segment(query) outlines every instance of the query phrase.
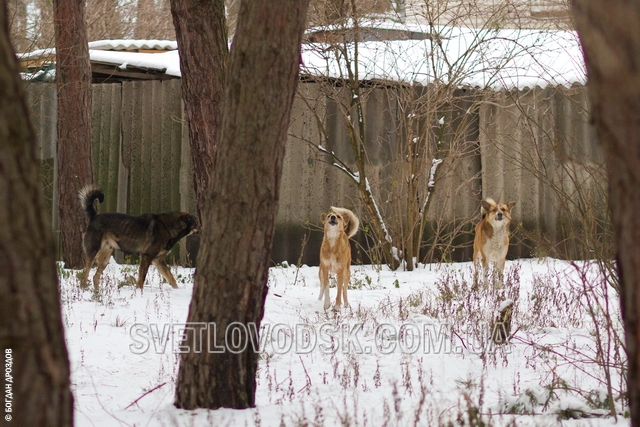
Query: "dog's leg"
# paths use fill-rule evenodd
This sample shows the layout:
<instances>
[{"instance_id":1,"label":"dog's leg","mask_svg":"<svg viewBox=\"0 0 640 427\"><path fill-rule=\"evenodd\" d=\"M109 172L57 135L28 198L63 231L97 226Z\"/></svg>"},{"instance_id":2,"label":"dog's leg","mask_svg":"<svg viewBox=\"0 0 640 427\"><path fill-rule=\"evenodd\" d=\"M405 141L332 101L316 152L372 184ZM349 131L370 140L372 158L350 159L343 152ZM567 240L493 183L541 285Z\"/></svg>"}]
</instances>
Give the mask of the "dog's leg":
<instances>
[{"instance_id":1,"label":"dog's leg","mask_svg":"<svg viewBox=\"0 0 640 427\"><path fill-rule=\"evenodd\" d=\"M320 288L320 292L318 300L320 300L324 297L324 309L328 309L330 307L329 284L329 269L321 264L319 270Z\"/></svg>"},{"instance_id":2,"label":"dog's leg","mask_svg":"<svg viewBox=\"0 0 640 427\"><path fill-rule=\"evenodd\" d=\"M500 258L498 262L496 264L496 268L500 274L501 275L503 274L505 266L505 258Z\"/></svg>"},{"instance_id":3,"label":"dog's leg","mask_svg":"<svg viewBox=\"0 0 640 427\"><path fill-rule=\"evenodd\" d=\"M482 283L483 289L488 289L490 279L493 275L493 270L494 264L488 260L487 256L483 253L480 259L480 266L479 266L481 273Z\"/></svg>"},{"instance_id":4,"label":"dog's leg","mask_svg":"<svg viewBox=\"0 0 640 427\"><path fill-rule=\"evenodd\" d=\"M167 281L173 288L178 288L176 281L169 268L167 264L164 256L154 259L152 262L156 267L160 273Z\"/></svg>"},{"instance_id":5,"label":"dog's leg","mask_svg":"<svg viewBox=\"0 0 640 427\"><path fill-rule=\"evenodd\" d=\"M342 293L344 305L345 309L346 308L350 306L349 303L347 296L348 287L350 280L350 266L347 266L343 271L343 278Z\"/></svg>"},{"instance_id":6,"label":"dog's leg","mask_svg":"<svg viewBox=\"0 0 640 427\"><path fill-rule=\"evenodd\" d=\"M344 306L348 307L349 305L347 297L347 292L348 282L350 278L350 272L349 267L344 268L337 272L337 292L335 306L336 311L340 310L342 304L343 299L344 301Z\"/></svg>"},{"instance_id":7,"label":"dog's leg","mask_svg":"<svg viewBox=\"0 0 640 427\"><path fill-rule=\"evenodd\" d=\"M506 259L502 258L495 265L495 280L494 282L496 286L500 288L503 287L504 283L504 276L505 260Z\"/></svg>"},{"instance_id":8,"label":"dog's leg","mask_svg":"<svg viewBox=\"0 0 640 427\"><path fill-rule=\"evenodd\" d=\"M89 276L90 270L96 260L96 257L99 251L100 245L94 247L87 243L87 238L85 233L83 236L83 251L85 255L85 266L82 275L80 285L82 289L87 289L89 285Z\"/></svg>"},{"instance_id":9,"label":"dog's leg","mask_svg":"<svg viewBox=\"0 0 640 427\"><path fill-rule=\"evenodd\" d=\"M97 269L95 274L93 278L94 289L95 293L99 291L99 285L102 274L108 263L110 258L113 251L110 247L103 247L98 252L96 256ZM87 272L88 275L88 269Z\"/></svg>"},{"instance_id":10,"label":"dog's leg","mask_svg":"<svg viewBox=\"0 0 640 427\"><path fill-rule=\"evenodd\" d=\"M89 273L93 263L93 259L89 259L89 257L86 257L85 266L81 277L80 286L83 290L88 288Z\"/></svg>"},{"instance_id":11,"label":"dog's leg","mask_svg":"<svg viewBox=\"0 0 640 427\"><path fill-rule=\"evenodd\" d=\"M480 277L481 271L481 264L475 260L474 259L472 271L473 271L473 287L476 288L479 286Z\"/></svg>"},{"instance_id":12,"label":"dog's leg","mask_svg":"<svg viewBox=\"0 0 640 427\"><path fill-rule=\"evenodd\" d=\"M483 253L479 251L474 251L473 268L473 287L479 288L482 281L482 286L486 287L486 260Z\"/></svg>"},{"instance_id":13,"label":"dog's leg","mask_svg":"<svg viewBox=\"0 0 640 427\"><path fill-rule=\"evenodd\" d=\"M137 289L138 288L142 290L143 288L147 273L152 261L152 257L148 255L141 255L137 285Z\"/></svg>"}]
</instances>

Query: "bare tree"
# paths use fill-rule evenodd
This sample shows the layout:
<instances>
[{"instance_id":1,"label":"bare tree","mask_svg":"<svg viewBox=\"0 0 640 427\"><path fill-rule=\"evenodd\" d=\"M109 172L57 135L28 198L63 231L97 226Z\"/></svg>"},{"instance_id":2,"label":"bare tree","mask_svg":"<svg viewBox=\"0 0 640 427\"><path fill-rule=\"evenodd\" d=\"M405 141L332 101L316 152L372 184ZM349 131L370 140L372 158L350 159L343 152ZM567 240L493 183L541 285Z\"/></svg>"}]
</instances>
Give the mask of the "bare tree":
<instances>
[{"instance_id":1,"label":"bare tree","mask_svg":"<svg viewBox=\"0 0 640 427\"><path fill-rule=\"evenodd\" d=\"M419 39L400 40L413 36L410 31L387 31L391 40L385 40L385 31L367 26L367 18L359 10L357 1L351 0L348 19L331 25L316 45L314 64L304 64L313 75L315 65L322 69L317 74L333 74L331 79L316 79L327 99L336 104L340 118L346 128L350 149L347 156L334 147L341 143L330 138L325 115L321 111L315 116L322 134L317 149L327 162L346 174L356 187L370 232L371 251L377 251L381 256L370 256L395 268L402 264L411 271L417 258L435 261L449 258L458 247L460 236L471 232L470 218L447 217L449 208L430 209L437 191L442 195L441 202L463 204L459 200L469 200L477 207L482 192L477 184L480 165L469 164L477 155L479 106L483 103L484 91L496 83L502 70L513 66L512 62L531 54L519 42L521 34L515 29L506 38L493 23L510 12L508 5L493 9L484 27L464 29L434 24L459 19L459 4L427 3L424 10L426 24ZM368 130L379 117L367 115L369 99L379 98L382 92L388 101L387 113L396 118L397 125L386 136L368 135ZM499 57L490 57L492 43L511 46ZM484 77L483 86L467 87L480 68ZM389 169L387 182L374 182L379 168ZM414 74L407 77L404 67L414 57ZM388 165L380 165L380 152L391 152ZM314 100L304 99L311 110L317 109ZM468 4L467 14L471 15L477 10ZM417 49L410 53L405 49Z\"/></svg>"},{"instance_id":2,"label":"bare tree","mask_svg":"<svg viewBox=\"0 0 640 427\"><path fill-rule=\"evenodd\" d=\"M241 3L236 32L227 75L221 137L214 160L211 184L205 214L201 248L198 257L198 270L187 322L204 322L215 325L217 333L209 337L212 348L199 350L193 347L182 355L176 390L175 405L182 408L217 407L247 408L255 404L258 332L263 314L270 257L288 124L299 73L300 44L304 30L308 0L284 0L277 2L266 0L246 0ZM242 335L242 343L237 348L227 348L224 335L235 331ZM189 344L198 335L192 330L184 339ZM221 354L214 351L219 347L225 348Z\"/></svg>"},{"instance_id":3,"label":"bare tree","mask_svg":"<svg viewBox=\"0 0 640 427\"><path fill-rule=\"evenodd\" d=\"M158 1L152 0L138 0L135 21L134 37L138 39L169 39L173 40L175 37L174 28L171 21L171 6L169 0L162 0Z\"/></svg>"},{"instance_id":4,"label":"bare tree","mask_svg":"<svg viewBox=\"0 0 640 427\"><path fill-rule=\"evenodd\" d=\"M628 368L627 383L632 426L640 426L640 292L640 244L640 218L638 214L640 207L640 128L637 118L640 113L640 94L637 89L640 76L636 61L640 54L640 4L636 2L618 2L573 0L572 4L576 24L583 47L589 80L588 89L592 107L592 112L599 140L604 150L607 165L610 211L617 241L617 265L620 284L621 309L626 335L626 348L628 356Z\"/></svg>"},{"instance_id":5,"label":"bare tree","mask_svg":"<svg viewBox=\"0 0 640 427\"><path fill-rule=\"evenodd\" d=\"M350 16L354 7L358 10L361 15L373 15L388 12L392 10L392 2L388 0L311 0L309 7L309 20L312 25L324 25L334 23L339 23Z\"/></svg>"},{"instance_id":6,"label":"bare tree","mask_svg":"<svg viewBox=\"0 0 640 427\"><path fill-rule=\"evenodd\" d=\"M136 23L134 37L137 38L142 38L142 34L145 30L144 22L147 17L153 9L154 5L154 0L137 0Z\"/></svg>"},{"instance_id":7,"label":"bare tree","mask_svg":"<svg viewBox=\"0 0 640 427\"><path fill-rule=\"evenodd\" d=\"M0 241L0 268L3 273L0 277L0 346L5 363L3 389L5 397L5 419L14 425L52 427L73 425L73 399L70 388L69 361L65 344L55 262L55 251L50 228L45 216L38 188L39 178L39 163L36 157L36 137L29 119L24 90L18 74L18 65L9 41L7 6L4 2L0 6L0 118Z\"/></svg>"},{"instance_id":8,"label":"bare tree","mask_svg":"<svg viewBox=\"0 0 640 427\"><path fill-rule=\"evenodd\" d=\"M87 18L87 26L88 40L91 41L103 39L122 39L129 35L127 29L128 22L124 14L127 10L121 6L118 0L95 0L87 2L87 8L86 12Z\"/></svg>"},{"instance_id":9,"label":"bare tree","mask_svg":"<svg viewBox=\"0 0 640 427\"><path fill-rule=\"evenodd\" d=\"M224 92L224 80L228 55L228 46L224 0L217 0L205 2L194 0L170 0L180 55L180 64L182 75L182 92L189 131L193 177L198 217L202 222L207 192L211 176L215 146L218 141L222 114L222 103Z\"/></svg>"},{"instance_id":10,"label":"bare tree","mask_svg":"<svg viewBox=\"0 0 640 427\"><path fill-rule=\"evenodd\" d=\"M15 7L23 7L30 10L29 16L26 27L19 25L19 20L12 20L11 34L12 40L18 42L16 48L23 52L41 48L54 47L55 43L55 39L53 19L53 10L51 1L47 0L41 0L25 1L16 0ZM11 7L15 6L12 3Z\"/></svg>"},{"instance_id":11,"label":"bare tree","mask_svg":"<svg viewBox=\"0 0 640 427\"><path fill-rule=\"evenodd\" d=\"M170 12L169 0L151 1L87 0L86 5L86 20L88 40L139 38L137 39L164 39L172 40L176 38ZM55 47L53 9L49 0L13 0L9 2L11 37L18 52L27 52L37 49Z\"/></svg>"},{"instance_id":12,"label":"bare tree","mask_svg":"<svg viewBox=\"0 0 640 427\"><path fill-rule=\"evenodd\" d=\"M57 130L57 166L61 243L64 262L67 268L82 268L84 257L81 242L83 232L88 221L79 206L77 194L81 188L93 182L92 148L91 141L91 70L85 21L85 4L83 0L54 0L54 20L56 36Z\"/></svg>"},{"instance_id":13,"label":"bare tree","mask_svg":"<svg viewBox=\"0 0 640 427\"><path fill-rule=\"evenodd\" d=\"M29 37L29 32L27 16L28 16L27 7L27 1L23 0L14 0L8 2L8 10L9 28L11 29L12 39L12 43L15 49L19 52L26 52L29 48L31 44Z\"/></svg>"}]
</instances>

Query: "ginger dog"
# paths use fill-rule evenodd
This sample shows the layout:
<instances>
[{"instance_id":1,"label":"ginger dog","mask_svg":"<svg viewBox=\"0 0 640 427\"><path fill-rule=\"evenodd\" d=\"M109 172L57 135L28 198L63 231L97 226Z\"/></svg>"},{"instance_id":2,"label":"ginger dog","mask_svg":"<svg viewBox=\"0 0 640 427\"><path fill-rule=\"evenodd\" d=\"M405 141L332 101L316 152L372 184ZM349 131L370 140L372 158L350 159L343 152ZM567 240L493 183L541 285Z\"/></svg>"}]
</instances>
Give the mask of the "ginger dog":
<instances>
[{"instance_id":1,"label":"ginger dog","mask_svg":"<svg viewBox=\"0 0 640 427\"><path fill-rule=\"evenodd\" d=\"M319 300L324 297L324 309L330 308L329 283L329 273L337 274L337 293L335 305L335 309L339 310L343 299L345 307L349 305L347 297L347 287L350 280L351 249L349 239L357 232L359 225L359 220L353 212L345 208L331 207L331 213L321 215L324 226L324 235L320 253L320 265L319 269L320 289Z\"/></svg>"},{"instance_id":2,"label":"ginger dog","mask_svg":"<svg viewBox=\"0 0 640 427\"><path fill-rule=\"evenodd\" d=\"M494 265L497 271L501 274L503 273L509 244L509 226L511 219L511 210L516 202L510 202L506 204L498 204L491 198L481 201L482 207L482 220L475 226L474 250L473 259L476 266L481 266L486 269L490 264Z\"/></svg>"}]
</instances>

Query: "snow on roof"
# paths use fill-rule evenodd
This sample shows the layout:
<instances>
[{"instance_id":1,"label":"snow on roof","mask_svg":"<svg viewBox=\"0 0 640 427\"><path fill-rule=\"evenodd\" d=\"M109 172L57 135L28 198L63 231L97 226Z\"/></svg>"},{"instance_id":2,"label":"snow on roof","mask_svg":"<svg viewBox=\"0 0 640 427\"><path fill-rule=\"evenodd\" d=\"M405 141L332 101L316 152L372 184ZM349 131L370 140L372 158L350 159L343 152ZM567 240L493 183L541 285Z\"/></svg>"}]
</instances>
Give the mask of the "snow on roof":
<instances>
[{"instance_id":1,"label":"snow on roof","mask_svg":"<svg viewBox=\"0 0 640 427\"><path fill-rule=\"evenodd\" d=\"M357 45L359 79L364 80L387 80L423 84L438 82L460 86L500 89L556 85L570 86L577 83L586 84L586 75L582 52L576 32L569 31L513 30L481 30L464 28L438 27L427 40L401 40L366 42ZM328 45L308 44L303 46L303 64L300 72L309 75L335 77L348 76L344 52L350 58L355 58L356 45L347 43L342 53Z\"/></svg>"},{"instance_id":2,"label":"snow on roof","mask_svg":"<svg viewBox=\"0 0 640 427\"><path fill-rule=\"evenodd\" d=\"M47 48L35 50L31 52L25 53L17 53L16 55L19 60L25 60L43 58L41 57L55 56L56 51L55 48Z\"/></svg>"},{"instance_id":3,"label":"snow on roof","mask_svg":"<svg viewBox=\"0 0 640 427\"><path fill-rule=\"evenodd\" d=\"M160 53L152 53L154 54L122 51L96 50L90 50L90 61L115 65L124 70L129 66L143 69L150 69L161 70L166 69L164 73L171 76L177 77L181 77L179 61L179 55L177 50Z\"/></svg>"},{"instance_id":4,"label":"snow on roof","mask_svg":"<svg viewBox=\"0 0 640 427\"><path fill-rule=\"evenodd\" d=\"M357 44L359 79L364 80L377 80L398 81L414 84L427 84L437 82L462 86L499 89L557 85L586 84L586 74L582 52L576 32L569 31L516 30L512 29L492 30L479 30L464 28L438 27L430 30L430 38L425 40L399 40L362 42ZM174 77L181 76L176 42L152 40L111 40L90 43L90 61L114 65L124 69L128 66L161 70ZM339 46L347 49L340 50L327 44L309 43L302 46L302 58L301 73L309 76L338 78L347 74L344 52L351 58L355 58L356 44L350 43ZM127 51L134 49L151 49L174 49L167 52L153 54ZM24 60L33 57L38 52L18 56ZM39 51L39 55L50 54L56 50L49 49Z\"/></svg>"},{"instance_id":5,"label":"snow on roof","mask_svg":"<svg viewBox=\"0 0 640 427\"><path fill-rule=\"evenodd\" d=\"M410 32L428 32L423 25L404 22L400 22L384 18L378 19L372 17L370 18L358 20L358 26L362 29L373 29L390 30ZM348 19L346 23L342 24L332 24L314 27L310 28L305 31L306 34L311 34L319 32L343 31L347 31L354 28L354 23L352 19Z\"/></svg>"},{"instance_id":6,"label":"snow on roof","mask_svg":"<svg viewBox=\"0 0 640 427\"><path fill-rule=\"evenodd\" d=\"M171 76L180 77L179 59L176 41L164 40L101 40L88 43L91 62L114 65L124 70L130 66L145 69L157 70ZM24 61L51 58L55 61L55 47L17 55L18 59ZM24 79L36 79L40 77L38 73L32 75L24 74ZM138 50L158 52L138 52Z\"/></svg>"}]
</instances>

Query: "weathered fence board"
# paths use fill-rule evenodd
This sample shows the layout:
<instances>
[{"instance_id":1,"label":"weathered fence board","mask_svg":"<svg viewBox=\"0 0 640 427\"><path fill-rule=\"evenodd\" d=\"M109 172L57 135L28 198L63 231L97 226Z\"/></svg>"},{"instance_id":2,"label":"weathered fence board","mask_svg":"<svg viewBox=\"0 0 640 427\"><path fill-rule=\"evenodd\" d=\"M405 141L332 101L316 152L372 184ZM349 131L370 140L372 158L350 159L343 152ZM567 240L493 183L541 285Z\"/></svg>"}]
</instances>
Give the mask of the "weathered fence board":
<instances>
[{"instance_id":1,"label":"weathered fence board","mask_svg":"<svg viewBox=\"0 0 640 427\"><path fill-rule=\"evenodd\" d=\"M567 227L572 209L579 209L558 194L597 195L604 186L593 174L603 165L593 130L587 120L588 103L583 87L567 89L550 87L487 93L462 89L455 93L448 109L437 113L456 133L442 134L445 157L439 171L430 209L425 215L430 224L425 231L425 241L446 229L458 229L455 254L450 249L425 247L423 253L454 259L469 259L471 254L472 227L479 215L479 202L482 197L492 197L500 201L516 200L513 216L526 230L536 230L546 235L551 244L567 246ZM106 199L101 211L116 211L134 214L172 210L194 211L195 204L187 128L183 113L180 80L132 81L117 84L95 84L93 91L93 151L96 182L105 189ZM319 150L318 145L334 152L348 163L354 162L345 120L335 98L326 95L318 82L301 82L293 107L282 176L273 261L297 262L304 236L309 239L302 258L305 263L316 264L322 234L319 228L319 215L333 205L350 207L361 213L359 197L353 181L331 163L330 157ZM369 180L383 212L387 214L394 212L399 222L388 224L392 228L402 228L407 206L406 183L396 179L406 162L403 151L410 133L403 126L399 92L389 87L368 89L365 108ZM32 82L27 85L33 121L37 131L42 168L43 191L55 230L57 226L55 171L55 85ZM528 239L521 237L514 241L511 256L528 256L534 252ZM419 174L424 191L432 160L428 158ZM603 217L607 206L599 206Z\"/></svg>"}]
</instances>

